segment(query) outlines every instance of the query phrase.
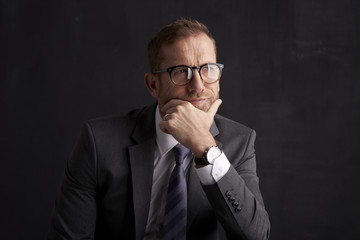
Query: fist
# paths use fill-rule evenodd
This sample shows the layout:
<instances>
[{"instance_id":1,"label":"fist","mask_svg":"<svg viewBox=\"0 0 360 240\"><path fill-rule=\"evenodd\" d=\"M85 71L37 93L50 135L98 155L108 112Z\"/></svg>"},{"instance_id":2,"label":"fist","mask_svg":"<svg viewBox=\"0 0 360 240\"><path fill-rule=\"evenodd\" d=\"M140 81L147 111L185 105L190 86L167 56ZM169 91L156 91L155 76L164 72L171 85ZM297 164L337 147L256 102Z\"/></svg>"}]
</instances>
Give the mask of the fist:
<instances>
[{"instance_id":1,"label":"fist","mask_svg":"<svg viewBox=\"0 0 360 240\"><path fill-rule=\"evenodd\" d=\"M205 151L207 149L212 146L216 146L216 142L211 133L210 134L210 129L217 111L222 102L220 99L214 101L207 112L205 112L195 107L189 102L177 99L173 99L166 103L161 110L165 115L162 122L159 123L159 128L164 132L170 134L180 143L191 150L196 157L201 157Z\"/></svg>"}]
</instances>

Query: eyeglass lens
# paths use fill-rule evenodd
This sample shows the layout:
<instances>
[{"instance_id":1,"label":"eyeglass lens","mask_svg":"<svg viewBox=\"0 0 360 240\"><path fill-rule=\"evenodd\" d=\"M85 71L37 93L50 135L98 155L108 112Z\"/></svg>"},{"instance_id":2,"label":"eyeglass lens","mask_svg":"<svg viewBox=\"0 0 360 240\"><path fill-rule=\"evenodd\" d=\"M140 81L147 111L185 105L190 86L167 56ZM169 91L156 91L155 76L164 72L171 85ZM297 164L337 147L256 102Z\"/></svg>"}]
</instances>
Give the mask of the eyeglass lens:
<instances>
[{"instance_id":1,"label":"eyeglass lens","mask_svg":"<svg viewBox=\"0 0 360 240\"><path fill-rule=\"evenodd\" d=\"M190 67L184 66L180 66L175 68L174 68L171 73L171 77L174 83L180 85L186 84L191 81L192 78L194 73L194 69ZM200 75L203 81L210 83L216 82L220 77L221 72L220 67L214 64L207 64L200 67Z\"/></svg>"}]
</instances>

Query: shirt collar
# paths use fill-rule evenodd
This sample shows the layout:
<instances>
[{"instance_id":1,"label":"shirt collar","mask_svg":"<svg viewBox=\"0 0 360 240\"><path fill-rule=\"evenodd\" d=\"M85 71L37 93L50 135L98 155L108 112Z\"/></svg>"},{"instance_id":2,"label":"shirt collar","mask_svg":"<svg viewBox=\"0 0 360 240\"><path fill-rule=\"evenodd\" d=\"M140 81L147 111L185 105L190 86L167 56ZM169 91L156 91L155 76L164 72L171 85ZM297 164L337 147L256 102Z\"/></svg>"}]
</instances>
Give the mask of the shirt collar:
<instances>
[{"instance_id":1,"label":"shirt collar","mask_svg":"<svg viewBox=\"0 0 360 240\"><path fill-rule=\"evenodd\" d=\"M159 124L162 120L159 110L159 106L157 106L155 113L155 120L156 136L156 140L159 151L162 156L169 152L174 146L178 144L178 141L170 134L165 133L159 128Z\"/></svg>"}]
</instances>

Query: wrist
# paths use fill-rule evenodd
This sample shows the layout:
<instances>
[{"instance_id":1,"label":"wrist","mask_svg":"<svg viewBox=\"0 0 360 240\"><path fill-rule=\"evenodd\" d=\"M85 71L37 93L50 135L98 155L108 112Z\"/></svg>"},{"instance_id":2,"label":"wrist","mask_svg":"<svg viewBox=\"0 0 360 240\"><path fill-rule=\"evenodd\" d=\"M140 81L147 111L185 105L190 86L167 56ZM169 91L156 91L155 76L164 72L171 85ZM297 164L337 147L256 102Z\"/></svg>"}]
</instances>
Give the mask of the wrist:
<instances>
[{"instance_id":1,"label":"wrist","mask_svg":"<svg viewBox=\"0 0 360 240\"><path fill-rule=\"evenodd\" d=\"M204 152L202 157L195 157L194 160L197 168L200 168L209 165L213 165L215 161L222 153L222 151L216 146L211 146Z\"/></svg>"},{"instance_id":2,"label":"wrist","mask_svg":"<svg viewBox=\"0 0 360 240\"><path fill-rule=\"evenodd\" d=\"M202 145L197 147L196 150L193 151L195 158L203 158L205 155L206 151L208 151L208 149L214 146L218 146L217 145L215 141L213 143L205 144Z\"/></svg>"},{"instance_id":3,"label":"wrist","mask_svg":"<svg viewBox=\"0 0 360 240\"><path fill-rule=\"evenodd\" d=\"M209 135L206 136L199 139L194 142L194 147L191 149L193 153L196 158L200 158L204 156L205 151L207 151L210 147L215 146L217 146L217 143L209 131Z\"/></svg>"}]
</instances>

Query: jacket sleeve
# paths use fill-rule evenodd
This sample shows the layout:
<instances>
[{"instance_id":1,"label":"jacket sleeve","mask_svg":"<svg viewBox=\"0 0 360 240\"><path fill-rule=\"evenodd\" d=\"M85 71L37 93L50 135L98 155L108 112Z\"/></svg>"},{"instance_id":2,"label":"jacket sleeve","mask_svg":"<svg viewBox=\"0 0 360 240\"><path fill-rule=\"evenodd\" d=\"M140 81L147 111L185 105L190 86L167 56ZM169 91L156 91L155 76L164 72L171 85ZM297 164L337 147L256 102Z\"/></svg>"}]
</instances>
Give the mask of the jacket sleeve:
<instances>
[{"instance_id":1,"label":"jacket sleeve","mask_svg":"<svg viewBox=\"0 0 360 240\"><path fill-rule=\"evenodd\" d=\"M55 207L54 207L48 239L93 239L96 220L96 156L95 143L89 125L85 124L82 129L80 136L65 169L65 174L56 197Z\"/></svg>"},{"instance_id":2,"label":"jacket sleeve","mask_svg":"<svg viewBox=\"0 0 360 240\"><path fill-rule=\"evenodd\" d=\"M253 129L248 138L247 145L244 151L228 151L235 153L230 155L229 160L232 165L226 174L215 184L203 187L209 201L213 208L218 220L222 225L227 235L228 239L232 239L261 240L269 238L270 230L270 224L268 215L265 209L259 186L259 180L256 173L256 163L254 145L256 135ZM226 150L224 145L224 152Z\"/></svg>"}]
</instances>

